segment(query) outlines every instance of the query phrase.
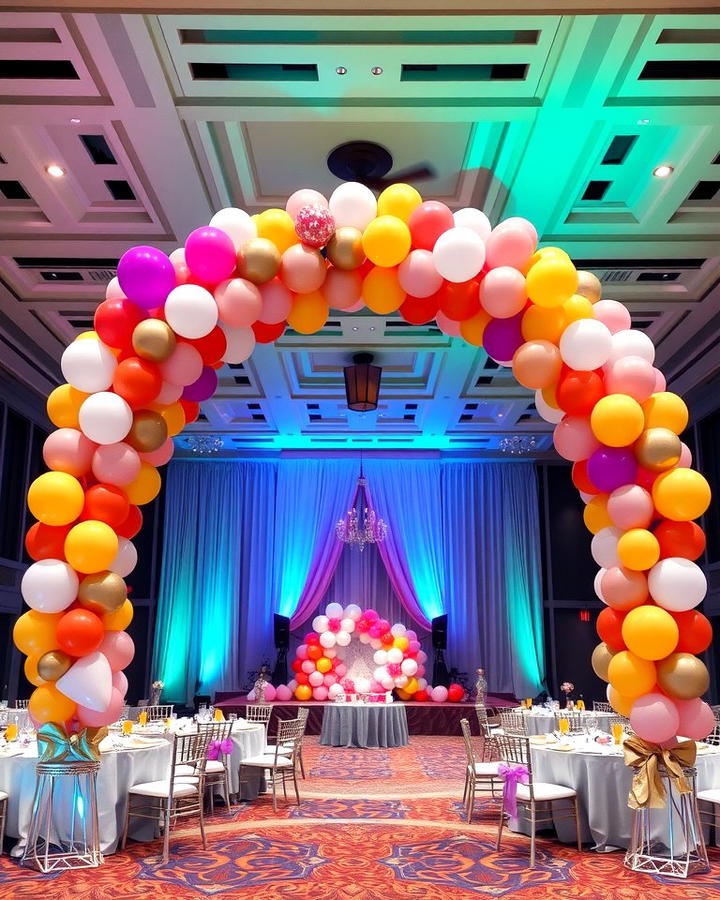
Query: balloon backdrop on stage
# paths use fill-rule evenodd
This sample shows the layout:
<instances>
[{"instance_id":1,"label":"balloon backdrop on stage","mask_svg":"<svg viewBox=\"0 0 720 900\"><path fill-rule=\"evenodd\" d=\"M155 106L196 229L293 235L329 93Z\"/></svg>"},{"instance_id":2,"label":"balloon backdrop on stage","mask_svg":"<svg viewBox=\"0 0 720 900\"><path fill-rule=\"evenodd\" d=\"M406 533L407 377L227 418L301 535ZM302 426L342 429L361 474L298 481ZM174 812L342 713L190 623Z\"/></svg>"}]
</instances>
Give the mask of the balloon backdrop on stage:
<instances>
[{"instance_id":1,"label":"balloon backdrop on stage","mask_svg":"<svg viewBox=\"0 0 720 900\"><path fill-rule=\"evenodd\" d=\"M211 397L217 385L217 368L249 359L255 344L276 341L288 327L308 335L322 329L330 309L394 314L417 326L435 320L442 331L484 349L499 364L511 367L519 383L534 391L538 413L553 425L557 453L573 463L572 478L586 504L584 516L599 569L594 588L606 605L597 622L602 642L592 655L596 673L608 682L609 701L647 741L667 742L678 734L701 739L714 727L711 709L700 699L708 684L707 669L697 657L711 642L709 621L695 609L706 593L705 577L695 562L703 552L705 536L696 522L711 502L708 482L691 467L691 453L679 438L688 422L687 408L654 366L655 348L646 334L631 330L630 312L619 302L602 298L598 278L577 270L562 248L538 248L535 227L523 218L509 218L493 228L482 211L468 208L455 212L404 184L389 185L378 197L360 183L343 183L328 198L309 188L294 192L283 209L269 209L253 217L238 209L223 209L168 256L148 245L126 251L95 315L95 330L80 335L62 354L65 382L48 397L48 415L57 429L45 442L44 458L49 470L30 485L27 504L36 520L25 541L33 562L22 580L22 593L30 609L17 620L14 642L27 656L25 672L37 687L28 704L33 719L94 725L117 720L128 684L121 671L133 657L133 643L125 630L133 616L124 581L137 563L132 539L142 525L141 507L159 494L159 468L172 458L174 436L199 415L199 403ZM321 653L322 641L348 633L326 630L306 650ZM390 663L382 662L382 683L390 681Z\"/></svg>"}]
</instances>

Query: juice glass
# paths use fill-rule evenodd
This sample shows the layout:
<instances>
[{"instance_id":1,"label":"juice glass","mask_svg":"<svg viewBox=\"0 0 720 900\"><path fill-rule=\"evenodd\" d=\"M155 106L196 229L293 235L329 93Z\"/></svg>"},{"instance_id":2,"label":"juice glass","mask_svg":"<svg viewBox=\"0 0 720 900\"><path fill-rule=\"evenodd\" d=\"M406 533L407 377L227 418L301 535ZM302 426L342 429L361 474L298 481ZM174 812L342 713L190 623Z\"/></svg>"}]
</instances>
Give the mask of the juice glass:
<instances>
[{"instance_id":1,"label":"juice glass","mask_svg":"<svg viewBox=\"0 0 720 900\"><path fill-rule=\"evenodd\" d=\"M620 744L622 739L623 731L623 725L618 722L612 724L612 733L615 744Z\"/></svg>"},{"instance_id":2,"label":"juice glass","mask_svg":"<svg viewBox=\"0 0 720 900\"><path fill-rule=\"evenodd\" d=\"M220 722L224 721L224 715L222 709L218 708L215 708L214 713L214 722Z\"/></svg>"},{"instance_id":3,"label":"juice glass","mask_svg":"<svg viewBox=\"0 0 720 900\"><path fill-rule=\"evenodd\" d=\"M567 735L569 732L569 720L565 718L561 718L559 721L559 730L563 735Z\"/></svg>"},{"instance_id":4,"label":"juice glass","mask_svg":"<svg viewBox=\"0 0 720 900\"><path fill-rule=\"evenodd\" d=\"M147 711L140 711L138 718L139 726L143 727L147 724L148 716Z\"/></svg>"},{"instance_id":5,"label":"juice glass","mask_svg":"<svg viewBox=\"0 0 720 900\"><path fill-rule=\"evenodd\" d=\"M9 723L6 729L5 736L7 741L15 741L18 736L18 727L17 723Z\"/></svg>"},{"instance_id":6,"label":"juice glass","mask_svg":"<svg viewBox=\"0 0 720 900\"><path fill-rule=\"evenodd\" d=\"M122 722L122 731L123 735L128 735L132 734L133 726L133 722L130 720L126 720Z\"/></svg>"}]
</instances>

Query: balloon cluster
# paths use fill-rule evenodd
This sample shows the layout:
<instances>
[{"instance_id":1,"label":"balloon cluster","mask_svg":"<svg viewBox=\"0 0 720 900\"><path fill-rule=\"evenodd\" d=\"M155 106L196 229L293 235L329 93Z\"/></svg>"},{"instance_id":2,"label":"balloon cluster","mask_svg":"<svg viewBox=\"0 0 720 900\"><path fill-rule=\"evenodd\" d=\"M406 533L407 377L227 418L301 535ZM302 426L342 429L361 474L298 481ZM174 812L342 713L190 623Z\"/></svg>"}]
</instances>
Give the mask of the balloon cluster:
<instances>
[{"instance_id":1,"label":"balloon cluster","mask_svg":"<svg viewBox=\"0 0 720 900\"><path fill-rule=\"evenodd\" d=\"M365 693L377 693L396 689L401 699L408 699L427 687L424 664L428 656L421 650L416 633L398 622L392 626L372 609L363 610L353 603L344 608L338 603L329 603L323 615L316 616L312 623L314 630L305 636L304 643L298 647L292 666L295 676L288 686L300 701L334 699L346 691L347 668L342 657L342 649L351 643L352 636L356 635L361 643L368 644L375 652L373 658L376 667L372 679L357 678L353 683L355 690Z\"/></svg>"}]
</instances>

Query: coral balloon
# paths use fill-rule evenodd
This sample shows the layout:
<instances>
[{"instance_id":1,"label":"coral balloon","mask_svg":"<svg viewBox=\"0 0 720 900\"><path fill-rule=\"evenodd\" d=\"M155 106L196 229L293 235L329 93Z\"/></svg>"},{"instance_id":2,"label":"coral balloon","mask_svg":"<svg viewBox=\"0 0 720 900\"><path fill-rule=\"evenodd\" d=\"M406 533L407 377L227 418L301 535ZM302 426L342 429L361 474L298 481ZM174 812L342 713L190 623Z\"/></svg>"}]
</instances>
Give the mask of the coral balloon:
<instances>
[{"instance_id":1,"label":"coral balloon","mask_svg":"<svg viewBox=\"0 0 720 900\"><path fill-rule=\"evenodd\" d=\"M515 315L524 310L527 301L525 279L522 274L515 269L507 266L503 266L489 270L482 281L479 290L479 299L482 306L489 314L496 318L507 318ZM551 339L542 334L527 336L525 340L540 339ZM558 332L557 338L561 337Z\"/></svg>"},{"instance_id":2,"label":"coral balloon","mask_svg":"<svg viewBox=\"0 0 720 900\"><path fill-rule=\"evenodd\" d=\"M562 361L557 346L547 341L539 340L524 343L514 354L512 368L518 382L526 387L533 389L540 389L550 386L556 382L562 367Z\"/></svg>"},{"instance_id":3,"label":"coral balloon","mask_svg":"<svg viewBox=\"0 0 720 900\"><path fill-rule=\"evenodd\" d=\"M635 528L647 528L653 519L654 507L651 495L639 485L627 483L611 492L607 505L608 513L614 525L624 530Z\"/></svg>"},{"instance_id":4,"label":"coral balloon","mask_svg":"<svg viewBox=\"0 0 720 900\"><path fill-rule=\"evenodd\" d=\"M562 457L573 462L588 459L598 447L598 443L591 429L590 421L587 417L571 416L565 416L561 422L556 426L553 436L554 447Z\"/></svg>"},{"instance_id":5,"label":"coral balloon","mask_svg":"<svg viewBox=\"0 0 720 900\"><path fill-rule=\"evenodd\" d=\"M614 361L606 367L605 378L605 384L608 393L626 394L641 403L645 402L653 392L655 381L655 371L650 362L640 356L624 356Z\"/></svg>"},{"instance_id":6,"label":"coral balloon","mask_svg":"<svg viewBox=\"0 0 720 900\"><path fill-rule=\"evenodd\" d=\"M660 693L649 693L637 699L633 705L630 715L630 723L637 736L652 743L661 744L671 740L677 735L680 722L678 710L672 700Z\"/></svg>"},{"instance_id":7,"label":"coral balloon","mask_svg":"<svg viewBox=\"0 0 720 900\"><path fill-rule=\"evenodd\" d=\"M692 740L703 740L712 732L716 724L713 711L708 704L698 698L690 700L676 700L675 705L679 714L679 721L677 733Z\"/></svg>"},{"instance_id":8,"label":"coral balloon","mask_svg":"<svg viewBox=\"0 0 720 900\"><path fill-rule=\"evenodd\" d=\"M421 203L412 210L408 222L413 247L422 250L431 251L441 234L454 227L455 223L451 210L443 203L430 200Z\"/></svg>"},{"instance_id":9,"label":"coral balloon","mask_svg":"<svg viewBox=\"0 0 720 900\"><path fill-rule=\"evenodd\" d=\"M654 532L660 547L660 558L681 557L694 561L700 558L705 551L706 539L703 530L694 522L676 522L669 520L663 520L655 527Z\"/></svg>"},{"instance_id":10,"label":"coral balloon","mask_svg":"<svg viewBox=\"0 0 720 900\"><path fill-rule=\"evenodd\" d=\"M649 595L646 576L641 572L615 565L607 568L600 580L600 588L604 602L610 607L621 612L625 612L642 605L647 601Z\"/></svg>"},{"instance_id":11,"label":"coral balloon","mask_svg":"<svg viewBox=\"0 0 720 900\"><path fill-rule=\"evenodd\" d=\"M47 436L43 448L43 458L49 469L65 472L78 478L84 475L89 471L96 445L75 428L61 428Z\"/></svg>"},{"instance_id":12,"label":"coral balloon","mask_svg":"<svg viewBox=\"0 0 720 900\"><path fill-rule=\"evenodd\" d=\"M80 657L90 654L99 648L105 635L101 619L89 610L83 609L72 609L61 616L56 628L57 646L69 655L75 657Z\"/></svg>"},{"instance_id":13,"label":"coral balloon","mask_svg":"<svg viewBox=\"0 0 720 900\"><path fill-rule=\"evenodd\" d=\"M260 318L263 310L263 298L260 290L255 284L248 280L240 278L232 278L219 283L213 294L218 310L218 314L220 321L232 327L247 327Z\"/></svg>"},{"instance_id":14,"label":"coral balloon","mask_svg":"<svg viewBox=\"0 0 720 900\"><path fill-rule=\"evenodd\" d=\"M137 475L140 469L140 457L135 449L125 442L97 446L94 451L91 462L93 475L98 481L117 486L122 487L131 482Z\"/></svg>"},{"instance_id":15,"label":"coral balloon","mask_svg":"<svg viewBox=\"0 0 720 900\"><path fill-rule=\"evenodd\" d=\"M568 414L586 416L590 414L597 403L605 394L605 388L603 380L596 371L579 371L569 370L560 378L556 393L558 406Z\"/></svg>"}]
</instances>

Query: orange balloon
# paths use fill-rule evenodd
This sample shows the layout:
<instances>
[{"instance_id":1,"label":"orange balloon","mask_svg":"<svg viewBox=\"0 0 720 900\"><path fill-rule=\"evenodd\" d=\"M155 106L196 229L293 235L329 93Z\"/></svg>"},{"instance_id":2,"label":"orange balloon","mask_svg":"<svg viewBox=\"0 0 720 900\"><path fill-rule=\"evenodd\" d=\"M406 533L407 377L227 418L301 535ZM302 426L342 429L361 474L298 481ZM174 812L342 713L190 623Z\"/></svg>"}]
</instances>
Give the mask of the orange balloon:
<instances>
[{"instance_id":1,"label":"orange balloon","mask_svg":"<svg viewBox=\"0 0 720 900\"><path fill-rule=\"evenodd\" d=\"M607 510L607 506L608 494L598 494L589 501L586 505L583 514L584 523L591 533L597 534L601 529L612 526L612 521Z\"/></svg>"},{"instance_id":2,"label":"orange balloon","mask_svg":"<svg viewBox=\"0 0 720 900\"><path fill-rule=\"evenodd\" d=\"M545 340L534 340L522 344L516 351L513 357L512 366L513 372L518 382L528 388L535 390L550 387L556 383L562 368L562 361L558 347L554 344Z\"/></svg>"},{"instance_id":3,"label":"orange balloon","mask_svg":"<svg viewBox=\"0 0 720 900\"><path fill-rule=\"evenodd\" d=\"M165 421L168 429L168 436L173 437L180 433L186 424L184 412L182 405L178 402L175 402L165 407L155 407L154 404L152 408L157 410ZM125 488L126 492L129 489Z\"/></svg>"},{"instance_id":4,"label":"orange balloon","mask_svg":"<svg viewBox=\"0 0 720 900\"><path fill-rule=\"evenodd\" d=\"M609 684L607 691L608 702L616 712L625 717L630 715L635 698L630 698L622 695Z\"/></svg>"},{"instance_id":5,"label":"orange balloon","mask_svg":"<svg viewBox=\"0 0 720 900\"><path fill-rule=\"evenodd\" d=\"M306 701L312 698L312 689L307 685L298 685L295 690L295 698L301 701Z\"/></svg>"},{"instance_id":6,"label":"orange balloon","mask_svg":"<svg viewBox=\"0 0 720 900\"><path fill-rule=\"evenodd\" d=\"M130 502L138 506L146 504L152 501L158 494L161 488L161 477L157 469L149 463L142 461L140 472L132 482L123 488Z\"/></svg>"},{"instance_id":7,"label":"orange balloon","mask_svg":"<svg viewBox=\"0 0 720 900\"><path fill-rule=\"evenodd\" d=\"M40 612L32 609L20 616L15 623L13 631L13 639L16 647L23 653L27 655L40 655L57 648L56 637L57 624L65 612L49 614Z\"/></svg>"},{"instance_id":8,"label":"orange balloon","mask_svg":"<svg viewBox=\"0 0 720 900\"><path fill-rule=\"evenodd\" d=\"M556 394L557 383L548 386L542 389L542 394L543 398L548 405L555 409L560 409Z\"/></svg>"},{"instance_id":9,"label":"orange balloon","mask_svg":"<svg viewBox=\"0 0 720 900\"><path fill-rule=\"evenodd\" d=\"M526 341L543 340L558 344L567 324L564 312L562 307L547 308L531 305L527 309L523 315L521 323L521 330L523 337Z\"/></svg>"},{"instance_id":10,"label":"orange balloon","mask_svg":"<svg viewBox=\"0 0 720 900\"><path fill-rule=\"evenodd\" d=\"M36 686L41 686L47 682L39 675L37 667L38 662L42 654L32 654L26 658L24 665L24 670L25 676L30 683Z\"/></svg>"},{"instance_id":11,"label":"orange balloon","mask_svg":"<svg viewBox=\"0 0 720 900\"><path fill-rule=\"evenodd\" d=\"M28 706L29 713L38 723L54 722L63 723L70 719L75 713L77 708L75 703L59 691L53 683L46 683L36 688L31 696Z\"/></svg>"},{"instance_id":12,"label":"orange balloon","mask_svg":"<svg viewBox=\"0 0 720 900\"><path fill-rule=\"evenodd\" d=\"M465 341L474 346L481 347L483 344L483 336L486 327L491 320L491 316L483 309L470 318L465 320L460 323L460 332Z\"/></svg>"},{"instance_id":13,"label":"orange balloon","mask_svg":"<svg viewBox=\"0 0 720 900\"><path fill-rule=\"evenodd\" d=\"M362 297L367 307L374 312L381 315L388 314L399 309L406 297L406 293L399 284L396 267L386 268L374 267L365 278L362 285Z\"/></svg>"},{"instance_id":14,"label":"orange balloon","mask_svg":"<svg viewBox=\"0 0 720 900\"><path fill-rule=\"evenodd\" d=\"M79 413L80 407L89 394L80 391L68 384L62 384L51 392L47 400L47 413L52 423L57 427L79 428Z\"/></svg>"},{"instance_id":15,"label":"orange balloon","mask_svg":"<svg viewBox=\"0 0 720 900\"><path fill-rule=\"evenodd\" d=\"M303 334L313 334L320 330L326 322L329 312L329 307L322 293L318 290L302 294L295 294L293 304L287 319L289 325L297 332Z\"/></svg>"},{"instance_id":16,"label":"orange balloon","mask_svg":"<svg viewBox=\"0 0 720 900\"><path fill-rule=\"evenodd\" d=\"M101 616L103 625L106 631L124 631L132 621L134 614L134 609L130 600L126 599L120 608L112 612Z\"/></svg>"}]
</instances>

